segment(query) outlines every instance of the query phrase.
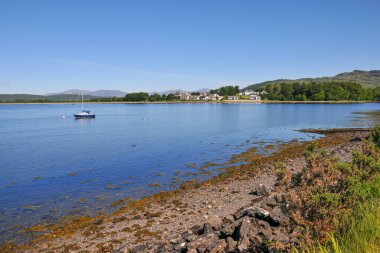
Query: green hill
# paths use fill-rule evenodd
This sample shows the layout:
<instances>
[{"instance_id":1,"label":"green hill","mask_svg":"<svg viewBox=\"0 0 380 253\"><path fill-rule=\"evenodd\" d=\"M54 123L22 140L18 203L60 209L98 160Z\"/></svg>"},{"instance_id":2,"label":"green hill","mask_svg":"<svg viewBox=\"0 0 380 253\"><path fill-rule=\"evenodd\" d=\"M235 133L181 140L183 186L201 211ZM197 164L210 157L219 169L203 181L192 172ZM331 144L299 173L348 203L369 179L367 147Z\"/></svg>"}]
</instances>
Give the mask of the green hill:
<instances>
[{"instance_id":1,"label":"green hill","mask_svg":"<svg viewBox=\"0 0 380 253\"><path fill-rule=\"evenodd\" d=\"M70 101L74 102L78 100L79 98L77 94L67 94L51 95L45 96L41 95L21 94L0 94L0 101L3 102L13 102L20 101L20 102L24 101L33 102L33 101L38 102L42 102L46 101L57 102ZM87 95L85 95L84 98L86 100L94 99L99 97Z\"/></svg>"},{"instance_id":2,"label":"green hill","mask_svg":"<svg viewBox=\"0 0 380 253\"><path fill-rule=\"evenodd\" d=\"M247 86L247 87L242 90L254 90L265 85L275 83L279 83L310 82L328 82L337 81L337 82L341 81L357 83L361 84L365 88L371 88L380 87L380 70L363 71L361 70L355 70L351 72L345 72L332 77L308 78L294 79L296 80L288 79L279 79L271 81L268 81Z\"/></svg>"}]
</instances>

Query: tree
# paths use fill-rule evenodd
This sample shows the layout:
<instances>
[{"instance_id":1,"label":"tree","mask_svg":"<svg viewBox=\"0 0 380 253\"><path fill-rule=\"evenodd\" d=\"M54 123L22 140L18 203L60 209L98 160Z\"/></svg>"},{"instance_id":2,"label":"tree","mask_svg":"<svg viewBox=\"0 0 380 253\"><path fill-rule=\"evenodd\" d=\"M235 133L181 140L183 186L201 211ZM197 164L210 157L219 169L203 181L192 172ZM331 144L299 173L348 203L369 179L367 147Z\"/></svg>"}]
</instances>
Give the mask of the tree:
<instances>
[{"instance_id":1,"label":"tree","mask_svg":"<svg viewBox=\"0 0 380 253\"><path fill-rule=\"evenodd\" d=\"M175 94L171 93L169 95L168 93L166 100L168 101L172 101L177 99L177 96Z\"/></svg>"},{"instance_id":2,"label":"tree","mask_svg":"<svg viewBox=\"0 0 380 253\"><path fill-rule=\"evenodd\" d=\"M156 93L157 94L153 94L149 96L149 101L161 101L162 99L161 95Z\"/></svg>"},{"instance_id":3,"label":"tree","mask_svg":"<svg viewBox=\"0 0 380 253\"><path fill-rule=\"evenodd\" d=\"M126 101L133 102L139 102L148 101L149 98L149 94L144 92L137 92L135 93L129 93L125 96L124 100Z\"/></svg>"}]
</instances>

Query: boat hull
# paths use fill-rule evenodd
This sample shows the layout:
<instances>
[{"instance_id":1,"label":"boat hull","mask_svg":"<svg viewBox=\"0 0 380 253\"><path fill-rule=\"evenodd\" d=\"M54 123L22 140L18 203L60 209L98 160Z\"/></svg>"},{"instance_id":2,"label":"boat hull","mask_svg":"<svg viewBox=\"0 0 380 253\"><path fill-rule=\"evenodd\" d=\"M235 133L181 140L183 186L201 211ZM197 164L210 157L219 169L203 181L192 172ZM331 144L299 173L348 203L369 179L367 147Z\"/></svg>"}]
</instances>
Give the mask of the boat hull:
<instances>
[{"instance_id":1,"label":"boat hull","mask_svg":"<svg viewBox=\"0 0 380 253\"><path fill-rule=\"evenodd\" d=\"M74 114L74 117L77 119L82 119L95 118L95 114L83 115Z\"/></svg>"}]
</instances>

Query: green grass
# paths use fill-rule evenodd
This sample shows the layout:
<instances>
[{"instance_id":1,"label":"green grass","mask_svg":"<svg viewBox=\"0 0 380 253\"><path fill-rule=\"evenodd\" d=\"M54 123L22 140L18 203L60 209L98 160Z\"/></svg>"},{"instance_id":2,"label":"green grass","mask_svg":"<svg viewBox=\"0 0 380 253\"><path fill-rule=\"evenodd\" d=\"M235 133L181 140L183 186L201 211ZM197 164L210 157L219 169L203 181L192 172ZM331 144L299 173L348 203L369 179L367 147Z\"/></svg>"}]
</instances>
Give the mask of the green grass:
<instances>
[{"instance_id":1,"label":"green grass","mask_svg":"<svg viewBox=\"0 0 380 253\"><path fill-rule=\"evenodd\" d=\"M323 244L319 244L312 249L308 249L301 251L294 249L293 252L318 253L372 253L376 253L380 252L380 198L377 197L376 199L368 201L358 206L353 213L344 219L344 225L341 232L336 235L328 234L328 240ZM376 189L380 191L380 188Z\"/></svg>"},{"instance_id":2,"label":"green grass","mask_svg":"<svg viewBox=\"0 0 380 253\"><path fill-rule=\"evenodd\" d=\"M337 236L331 235L329 233L329 240L323 245L320 244L312 249L308 249L301 251L307 253L365 253L376 253L380 252L380 199L375 201L372 201L358 207L354 214L347 219L349 226ZM301 252L294 248L293 252L296 253Z\"/></svg>"},{"instance_id":3,"label":"green grass","mask_svg":"<svg viewBox=\"0 0 380 253\"><path fill-rule=\"evenodd\" d=\"M316 202L316 208L312 210L312 216L305 216L305 221L328 221L324 224L333 224L334 230L326 230L325 226L310 226L313 232L311 238L315 242L312 244L305 242L305 244L298 249L293 249L293 252L328 253L359 253L366 252L370 253L380 252L380 127L375 127L369 140L365 142L364 149L353 152L353 158L351 163L338 163L324 159L315 152L317 148L311 144L305 152L309 165L301 175L313 180L308 181L313 190L311 195L306 195L309 197L314 197L312 202L307 206L313 206ZM316 185L314 180L321 180L316 172L323 176L327 181L323 183L333 182L337 180L341 182L330 189L325 185ZM309 207L303 206L304 212ZM317 175L316 177L311 177L310 175ZM331 173L334 171L339 173Z\"/></svg>"}]
</instances>

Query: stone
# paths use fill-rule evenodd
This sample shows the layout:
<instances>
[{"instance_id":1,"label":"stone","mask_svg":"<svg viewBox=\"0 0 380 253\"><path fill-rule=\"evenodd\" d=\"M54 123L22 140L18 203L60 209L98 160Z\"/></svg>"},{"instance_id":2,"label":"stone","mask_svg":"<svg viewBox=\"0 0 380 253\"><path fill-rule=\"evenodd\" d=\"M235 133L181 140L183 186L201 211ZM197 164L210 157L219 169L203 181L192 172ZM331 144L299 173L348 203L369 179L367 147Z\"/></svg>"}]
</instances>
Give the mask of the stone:
<instances>
[{"instance_id":1,"label":"stone","mask_svg":"<svg viewBox=\"0 0 380 253\"><path fill-rule=\"evenodd\" d=\"M149 248L148 245L144 244L137 246L130 250L131 253L141 253L148 252L149 249L147 248Z\"/></svg>"},{"instance_id":2,"label":"stone","mask_svg":"<svg viewBox=\"0 0 380 253\"><path fill-rule=\"evenodd\" d=\"M233 236L236 229L240 224L241 220L237 220L235 221L222 229L221 231L221 235L226 238L228 237L232 237Z\"/></svg>"},{"instance_id":3,"label":"stone","mask_svg":"<svg viewBox=\"0 0 380 253\"><path fill-rule=\"evenodd\" d=\"M268 205L268 206L273 208L273 207L277 206L278 203L277 202L274 198L270 197L266 199L268 200L265 201L266 205Z\"/></svg>"},{"instance_id":4,"label":"stone","mask_svg":"<svg viewBox=\"0 0 380 253\"><path fill-rule=\"evenodd\" d=\"M194 234L199 235L201 234L203 227L204 226L196 225L190 228L190 229Z\"/></svg>"},{"instance_id":5,"label":"stone","mask_svg":"<svg viewBox=\"0 0 380 253\"><path fill-rule=\"evenodd\" d=\"M207 248L210 244L219 239L218 238L215 234L208 234L206 235L202 235L197 237L197 239L191 242L187 243L187 248L190 249L195 249L199 252L204 253Z\"/></svg>"},{"instance_id":6,"label":"stone","mask_svg":"<svg viewBox=\"0 0 380 253\"><path fill-rule=\"evenodd\" d=\"M228 215L227 215L222 219L222 223L225 225L228 225L234 222L234 217L230 214Z\"/></svg>"},{"instance_id":7,"label":"stone","mask_svg":"<svg viewBox=\"0 0 380 253\"><path fill-rule=\"evenodd\" d=\"M182 242L174 246L174 250L177 252L182 252L186 247L186 243L184 242Z\"/></svg>"},{"instance_id":8,"label":"stone","mask_svg":"<svg viewBox=\"0 0 380 253\"><path fill-rule=\"evenodd\" d=\"M250 241L248 237L244 237L240 240L239 241L237 245L237 248L239 252L245 252L249 249L250 243Z\"/></svg>"},{"instance_id":9,"label":"stone","mask_svg":"<svg viewBox=\"0 0 380 253\"><path fill-rule=\"evenodd\" d=\"M194 235L193 231L189 230L184 232L181 234L181 237L186 240L192 235Z\"/></svg>"},{"instance_id":10,"label":"stone","mask_svg":"<svg viewBox=\"0 0 380 253\"><path fill-rule=\"evenodd\" d=\"M271 189L268 187L262 184L259 184L257 187L256 186L252 192L254 194L260 196L269 196L271 192Z\"/></svg>"},{"instance_id":11,"label":"stone","mask_svg":"<svg viewBox=\"0 0 380 253\"><path fill-rule=\"evenodd\" d=\"M155 253L163 253L172 252L173 250L173 246L170 244L162 244L164 245L160 245L158 251Z\"/></svg>"},{"instance_id":12,"label":"stone","mask_svg":"<svg viewBox=\"0 0 380 253\"><path fill-rule=\"evenodd\" d=\"M222 239L215 241L209 245L205 251L207 253L219 253L224 252L225 249L227 245L226 241Z\"/></svg>"},{"instance_id":13,"label":"stone","mask_svg":"<svg viewBox=\"0 0 380 253\"><path fill-rule=\"evenodd\" d=\"M235 250L237 243L236 241L231 238L233 237L227 237L226 240L226 245L227 243L226 250L228 252L233 252Z\"/></svg>"},{"instance_id":14,"label":"stone","mask_svg":"<svg viewBox=\"0 0 380 253\"><path fill-rule=\"evenodd\" d=\"M211 216L207 221L212 227L212 229L216 231L221 229L222 227L222 219L217 216L213 215L215 216Z\"/></svg>"},{"instance_id":15,"label":"stone","mask_svg":"<svg viewBox=\"0 0 380 253\"><path fill-rule=\"evenodd\" d=\"M204 222L203 228L201 234L209 234L214 232L213 227L210 223L206 222L205 224Z\"/></svg>"},{"instance_id":16,"label":"stone","mask_svg":"<svg viewBox=\"0 0 380 253\"><path fill-rule=\"evenodd\" d=\"M262 235L265 239L266 240L274 239L272 237L273 233L272 235L272 231L271 227L263 227L265 228L261 228L259 232L259 235Z\"/></svg>"},{"instance_id":17,"label":"stone","mask_svg":"<svg viewBox=\"0 0 380 253\"><path fill-rule=\"evenodd\" d=\"M236 240L238 240L248 235L250 232L252 225L249 217L243 217L241 220L239 225L234 232L234 234L233 234Z\"/></svg>"},{"instance_id":18,"label":"stone","mask_svg":"<svg viewBox=\"0 0 380 253\"><path fill-rule=\"evenodd\" d=\"M196 249L187 249L186 253L198 253Z\"/></svg>"},{"instance_id":19,"label":"stone","mask_svg":"<svg viewBox=\"0 0 380 253\"><path fill-rule=\"evenodd\" d=\"M284 244L285 244L290 242L290 238L283 233L283 232L276 230L273 232L274 238L274 240L278 241Z\"/></svg>"},{"instance_id":20,"label":"stone","mask_svg":"<svg viewBox=\"0 0 380 253\"><path fill-rule=\"evenodd\" d=\"M280 207L276 207L271 211L271 215L270 215L274 223L278 223L278 225L284 225L288 220L289 219L284 213Z\"/></svg>"},{"instance_id":21,"label":"stone","mask_svg":"<svg viewBox=\"0 0 380 253\"><path fill-rule=\"evenodd\" d=\"M282 203L285 202L285 198L284 193L279 193L275 195L275 199L278 203Z\"/></svg>"},{"instance_id":22,"label":"stone","mask_svg":"<svg viewBox=\"0 0 380 253\"><path fill-rule=\"evenodd\" d=\"M252 206L247 208L242 211L243 215L252 217L256 217L256 218L264 220L266 218L270 216L270 212L262 208L256 206Z\"/></svg>"}]
</instances>

